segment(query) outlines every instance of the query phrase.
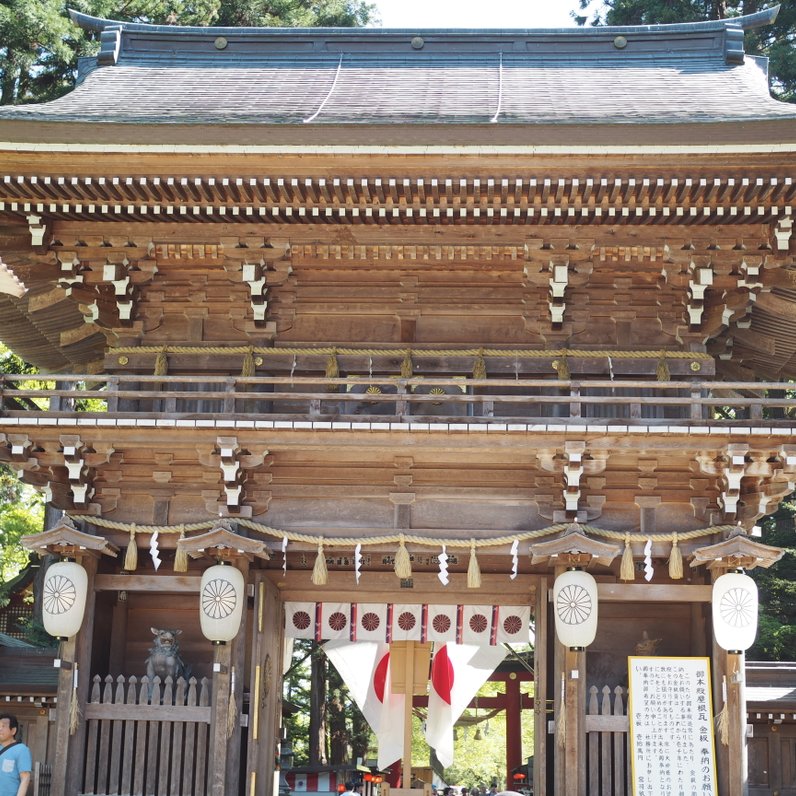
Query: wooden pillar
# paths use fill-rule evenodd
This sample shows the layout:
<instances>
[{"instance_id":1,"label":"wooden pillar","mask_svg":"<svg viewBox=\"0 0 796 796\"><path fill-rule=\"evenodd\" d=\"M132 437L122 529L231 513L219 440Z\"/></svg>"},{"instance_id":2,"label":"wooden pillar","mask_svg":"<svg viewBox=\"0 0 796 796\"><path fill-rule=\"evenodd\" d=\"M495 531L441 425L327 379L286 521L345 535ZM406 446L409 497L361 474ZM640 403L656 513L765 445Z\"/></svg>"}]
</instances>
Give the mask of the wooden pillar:
<instances>
[{"instance_id":1,"label":"wooden pillar","mask_svg":"<svg viewBox=\"0 0 796 796\"><path fill-rule=\"evenodd\" d=\"M535 605L534 609L535 623L534 668L534 756L533 793L539 796L544 796L546 791L547 777L548 714L547 685L548 612L548 579L544 577L539 579L535 595ZM507 783L507 788L511 789L512 783Z\"/></svg>"},{"instance_id":2,"label":"wooden pillar","mask_svg":"<svg viewBox=\"0 0 796 796\"><path fill-rule=\"evenodd\" d=\"M53 766L51 796L68 796L83 792L83 777L85 761L85 750L86 728L84 719L91 674L90 670L96 598L94 588L94 581L98 562L94 556L86 556L80 561L88 573L87 599L83 623L77 635L61 643L60 652L61 660L72 667L61 666L58 676L56 718L54 732L55 756ZM74 734L70 734L70 706L73 695L75 668L77 673L77 688L75 696L81 717Z\"/></svg>"},{"instance_id":3,"label":"wooden pillar","mask_svg":"<svg viewBox=\"0 0 796 796\"><path fill-rule=\"evenodd\" d=\"M506 722L506 789L513 790L512 770L522 764L521 692L520 687L520 681L515 672L511 672L505 682L506 692L505 698Z\"/></svg>"},{"instance_id":4,"label":"wooden pillar","mask_svg":"<svg viewBox=\"0 0 796 796\"><path fill-rule=\"evenodd\" d=\"M283 658L284 641L282 615L282 605L276 586L259 571L253 573L255 593L251 630L250 699L246 779L243 791L247 796L271 796L276 791L275 780L276 768L275 763L281 722Z\"/></svg>"},{"instance_id":5,"label":"wooden pillar","mask_svg":"<svg viewBox=\"0 0 796 796\"><path fill-rule=\"evenodd\" d=\"M746 796L748 789L747 773L748 767L748 755L746 733L745 666L745 655L728 653L714 644L714 688L715 712L717 716L723 705L723 683L726 676L726 686L728 725L728 746L723 745L717 732L715 744L718 770L719 792L728 796Z\"/></svg>"},{"instance_id":6,"label":"wooden pillar","mask_svg":"<svg viewBox=\"0 0 796 796\"><path fill-rule=\"evenodd\" d=\"M227 751L225 780L227 788L227 793L238 793L241 763L241 736L242 732L240 719L243 706L243 702L245 667L245 653L247 642L247 635L251 617L248 608L248 600L245 600L239 631L235 638L231 643L230 666L230 679L231 695L234 694L235 706L234 724L227 740ZM248 590L249 561L244 558L240 558L236 565L242 572Z\"/></svg>"},{"instance_id":7,"label":"wooden pillar","mask_svg":"<svg viewBox=\"0 0 796 796\"><path fill-rule=\"evenodd\" d=\"M236 670L235 683L235 698L238 706L242 704L242 673L243 649L245 645L245 630L248 612L244 610L241 619L241 624L236 638L230 644L216 645L214 654L210 738L210 750L208 770L208 793L212 796L224 796L238 792L240 741L239 706L236 712L233 732L228 736L229 714L233 666ZM248 562L244 559L239 559L236 564L246 578L248 571Z\"/></svg>"},{"instance_id":8,"label":"wooden pillar","mask_svg":"<svg viewBox=\"0 0 796 796\"><path fill-rule=\"evenodd\" d=\"M569 796L586 796L585 745L584 717L585 707L585 652L578 652L567 649L564 656L565 674L566 735L564 752L565 766L565 793Z\"/></svg>"},{"instance_id":9,"label":"wooden pillar","mask_svg":"<svg viewBox=\"0 0 796 796\"><path fill-rule=\"evenodd\" d=\"M407 642L404 658L404 680L405 686L404 717L404 730L402 764L402 788L411 788L412 778L411 774L412 766L412 715L415 674L415 659L414 642Z\"/></svg>"}]
</instances>

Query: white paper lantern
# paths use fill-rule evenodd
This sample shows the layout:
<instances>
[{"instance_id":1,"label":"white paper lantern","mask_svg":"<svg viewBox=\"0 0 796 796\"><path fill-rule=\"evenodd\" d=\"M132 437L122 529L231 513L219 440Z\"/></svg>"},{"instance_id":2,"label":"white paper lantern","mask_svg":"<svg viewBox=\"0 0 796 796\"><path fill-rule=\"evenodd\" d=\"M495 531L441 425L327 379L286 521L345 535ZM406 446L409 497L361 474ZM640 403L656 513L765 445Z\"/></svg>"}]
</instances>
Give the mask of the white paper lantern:
<instances>
[{"instance_id":1,"label":"white paper lantern","mask_svg":"<svg viewBox=\"0 0 796 796\"><path fill-rule=\"evenodd\" d=\"M51 635L58 638L68 638L75 635L81 627L85 610L88 582L87 572L81 565L73 561L61 561L50 565L45 574L42 592L42 619L45 630Z\"/></svg>"},{"instance_id":2,"label":"white paper lantern","mask_svg":"<svg viewBox=\"0 0 796 796\"><path fill-rule=\"evenodd\" d=\"M741 653L753 645L757 633L758 607L758 592L757 585L751 577L741 572L729 572L719 577L713 585L712 598L712 609L714 636L717 644L727 651Z\"/></svg>"},{"instance_id":3,"label":"white paper lantern","mask_svg":"<svg viewBox=\"0 0 796 796\"><path fill-rule=\"evenodd\" d=\"M571 649L584 648L593 642L596 634L598 618L598 595L596 580L584 570L567 570L556 578L553 588L553 599L556 633L560 642Z\"/></svg>"},{"instance_id":4,"label":"white paper lantern","mask_svg":"<svg viewBox=\"0 0 796 796\"><path fill-rule=\"evenodd\" d=\"M240 626L245 594L245 584L243 574L235 567L228 565L216 565L205 570L200 583L200 613L201 629L204 636L215 643L225 643L235 638Z\"/></svg>"}]
</instances>

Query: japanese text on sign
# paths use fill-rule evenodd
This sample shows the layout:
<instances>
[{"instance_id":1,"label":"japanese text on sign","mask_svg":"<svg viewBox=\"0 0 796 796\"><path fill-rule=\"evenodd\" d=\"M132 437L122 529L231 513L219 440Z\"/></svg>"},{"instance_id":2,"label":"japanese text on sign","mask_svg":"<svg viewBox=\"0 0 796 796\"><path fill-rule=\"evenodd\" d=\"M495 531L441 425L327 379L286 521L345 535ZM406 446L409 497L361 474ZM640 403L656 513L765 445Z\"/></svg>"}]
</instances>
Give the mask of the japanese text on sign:
<instances>
[{"instance_id":1,"label":"japanese text on sign","mask_svg":"<svg viewBox=\"0 0 796 796\"><path fill-rule=\"evenodd\" d=\"M629 657L629 723L634 796L717 796L709 658L681 658Z\"/></svg>"}]
</instances>

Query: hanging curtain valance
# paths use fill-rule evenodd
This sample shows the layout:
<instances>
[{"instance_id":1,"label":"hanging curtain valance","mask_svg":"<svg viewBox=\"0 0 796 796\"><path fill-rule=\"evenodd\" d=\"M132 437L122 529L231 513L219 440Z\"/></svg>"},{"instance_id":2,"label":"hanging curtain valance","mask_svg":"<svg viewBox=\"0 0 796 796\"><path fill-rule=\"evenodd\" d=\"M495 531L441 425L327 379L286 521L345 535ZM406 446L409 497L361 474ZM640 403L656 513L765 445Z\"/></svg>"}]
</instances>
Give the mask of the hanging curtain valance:
<instances>
[{"instance_id":1,"label":"hanging curtain valance","mask_svg":"<svg viewBox=\"0 0 796 796\"><path fill-rule=\"evenodd\" d=\"M324 640L377 641L389 643L393 641L450 642L462 644L495 645L505 643L530 643L531 606L403 604L378 603L287 602L285 606L285 633L288 638Z\"/></svg>"}]
</instances>

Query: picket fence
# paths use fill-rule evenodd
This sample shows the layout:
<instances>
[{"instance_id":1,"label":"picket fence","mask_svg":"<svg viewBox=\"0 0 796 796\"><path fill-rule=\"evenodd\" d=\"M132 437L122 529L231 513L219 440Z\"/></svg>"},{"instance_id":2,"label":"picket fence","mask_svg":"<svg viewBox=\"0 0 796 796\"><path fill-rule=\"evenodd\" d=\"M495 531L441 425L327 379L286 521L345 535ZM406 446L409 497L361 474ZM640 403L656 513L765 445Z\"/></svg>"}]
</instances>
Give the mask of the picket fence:
<instances>
[{"instance_id":1,"label":"picket fence","mask_svg":"<svg viewBox=\"0 0 796 796\"><path fill-rule=\"evenodd\" d=\"M112 796L116 794L131 794L135 796L204 796L207 792L207 767L210 715L210 682L206 677L201 680L178 678L175 683L169 676L163 683L158 676L152 679L120 676L116 678L95 676L86 708L87 738L83 794L87 796Z\"/></svg>"}]
</instances>

